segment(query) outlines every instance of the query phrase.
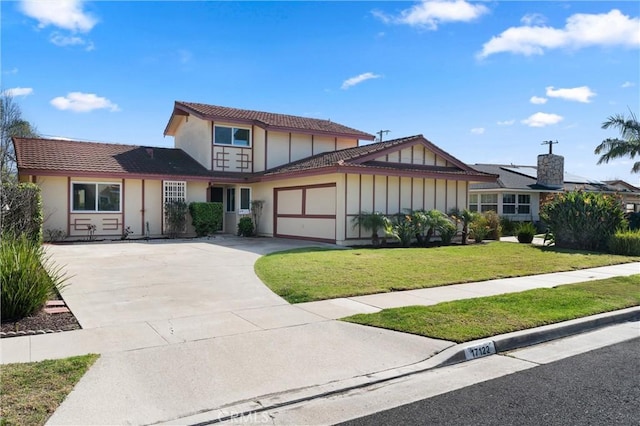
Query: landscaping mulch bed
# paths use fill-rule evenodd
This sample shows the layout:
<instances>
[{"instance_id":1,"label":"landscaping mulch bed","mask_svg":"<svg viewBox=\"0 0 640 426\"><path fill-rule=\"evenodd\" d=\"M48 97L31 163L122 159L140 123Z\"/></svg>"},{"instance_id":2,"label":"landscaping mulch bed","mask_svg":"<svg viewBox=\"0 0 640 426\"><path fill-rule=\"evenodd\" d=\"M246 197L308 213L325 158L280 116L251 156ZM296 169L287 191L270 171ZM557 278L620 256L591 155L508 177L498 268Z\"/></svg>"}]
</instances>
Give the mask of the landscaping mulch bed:
<instances>
[{"instance_id":1,"label":"landscaping mulch bed","mask_svg":"<svg viewBox=\"0 0 640 426\"><path fill-rule=\"evenodd\" d=\"M72 312L54 313L47 313L44 308L33 315L19 319L3 321L0 325L0 337L4 338L28 335L43 334L80 329L81 327Z\"/></svg>"}]
</instances>

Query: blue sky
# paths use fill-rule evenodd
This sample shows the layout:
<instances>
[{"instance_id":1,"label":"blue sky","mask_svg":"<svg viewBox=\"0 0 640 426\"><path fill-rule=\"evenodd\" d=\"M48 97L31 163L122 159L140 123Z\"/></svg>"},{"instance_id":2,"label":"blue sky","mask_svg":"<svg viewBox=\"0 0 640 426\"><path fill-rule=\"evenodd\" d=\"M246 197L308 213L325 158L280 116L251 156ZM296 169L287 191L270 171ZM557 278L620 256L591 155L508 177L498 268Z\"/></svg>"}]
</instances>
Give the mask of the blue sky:
<instances>
[{"instance_id":1,"label":"blue sky","mask_svg":"<svg viewBox=\"0 0 640 426\"><path fill-rule=\"evenodd\" d=\"M479 2L454 1L378 2L351 1L319 2L187 2L46 0L1 2L2 89L11 92L24 114L43 136L141 145L172 146L173 139L162 135L176 100L329 119L371 133L390 129L384 140L420 134L467 163L495 163L535 165L537 155L547 150L540 142L558 139L553 152L565 156L565 171L599 180L619 178L639 186L640 177L630 173L631 159L598 166L593 150L604 138L617 136L617 132L599 128L609 115L640 111L640 3L607 1Z\"/></svg>"}]
</instances>

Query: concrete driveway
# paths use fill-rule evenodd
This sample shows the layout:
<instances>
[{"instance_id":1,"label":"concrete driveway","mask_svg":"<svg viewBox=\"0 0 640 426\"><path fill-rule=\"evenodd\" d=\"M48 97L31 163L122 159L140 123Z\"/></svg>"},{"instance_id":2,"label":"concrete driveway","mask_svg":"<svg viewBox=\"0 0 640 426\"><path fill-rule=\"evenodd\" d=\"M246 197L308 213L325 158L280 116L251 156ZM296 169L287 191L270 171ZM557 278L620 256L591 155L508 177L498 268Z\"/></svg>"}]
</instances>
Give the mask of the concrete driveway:
<instances>
[{"instance_id":1,"label":"concrete driveway","mask_svg":"<svg viewBox=\"0 0 640 426\"><path fill-rule=\"evenodd\" d=\"M84 329L88 329L137 323L148 323L163 337L172 342L219 336L254 330L312 322L325 319L293 307L266 287L255 275L253 265L261 254L314 244L282 239L242 239L234 237L219 237L211 239L168 241L91 243L47 246L47 250L58 265L63 266L69 277L69 285L62 292L64 299Z\"/></svg>"},{"instance_id":2,"label":"concrete driveway","mask_svg":"<svg viewBox=\"0 0 640 426\"><path fill-rule=\"evenodd\" d=\"M47 249L58 264L66 264L67 271L74 275L63 296L85 329L72 332L9 339L12 351L34 360L92 352L103 354L50 419L47 424L151 424L159 422L182 423L179 418L247 401L261 395L275 395L295 389L301 390L363 380L370 374L417 363L452 345L448 342L342 322L288 303L270 291L254 274L253 263L263 253L316 244L276 239L240 239L232 237L178 242L127 242L51 246Z\"/></svg>"}]
</instances>

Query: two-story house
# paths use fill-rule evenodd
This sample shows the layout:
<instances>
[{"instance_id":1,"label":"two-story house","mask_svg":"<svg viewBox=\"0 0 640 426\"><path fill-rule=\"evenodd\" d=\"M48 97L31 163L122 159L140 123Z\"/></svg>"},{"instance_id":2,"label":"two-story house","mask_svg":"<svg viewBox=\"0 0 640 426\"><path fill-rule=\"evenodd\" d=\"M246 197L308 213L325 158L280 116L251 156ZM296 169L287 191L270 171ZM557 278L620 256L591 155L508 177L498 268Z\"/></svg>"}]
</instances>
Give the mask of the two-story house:
<instances>
[{"instance_id":1,"label":"two-story house","mask_svg":"<svg viewBox=\"0 0 640 426\"><path fill-rule=\"evenodd\" d=\"M14 138L20 180L37 183L42 189L46 229L59 229L76 238L87 236L89 226L95 227L95 236L118 238L128 226L133 237L164 235L163 204L170 200L222 202L224 207L224 232L235 233L239 216L250 214L252 200L262 200L263 208L258 228L261 235L307 239L345 244L356 244L369 238L364 230L352 227L352 219L362 211L379 211L392 215L407 209L437 209L445 212L453 208L466 209L469 199L469 182L494 182L496 176L473 169L419 135L382 142L361 145L360 141L370 142L375 138L370 134L327 120L177 101L163 134L174 137L175 148L164 148L46 139Z\"/></svg>"}]
</instances>

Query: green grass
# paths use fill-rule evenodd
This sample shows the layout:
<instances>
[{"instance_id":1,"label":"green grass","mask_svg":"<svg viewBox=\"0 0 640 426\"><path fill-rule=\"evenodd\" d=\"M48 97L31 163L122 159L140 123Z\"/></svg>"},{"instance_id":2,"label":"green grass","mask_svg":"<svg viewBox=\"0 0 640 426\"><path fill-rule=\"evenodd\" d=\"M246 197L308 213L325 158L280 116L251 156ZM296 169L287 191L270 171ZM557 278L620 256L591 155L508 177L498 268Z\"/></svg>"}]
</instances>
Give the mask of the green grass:
<instances>
[{"instance_id":1,"label":"green grass","mask_svg":"<svg viewBox=\"0 0 640 426\"><path fill-rule=\"evenodd\" d=\"M299 249L275 253L260 258L255 265L256 273L267 286L291 303L296 303L333 298L439 286L461 283L587 268L636 261L640 258L589 252L567 250L503 242L493 242L485 244L431 248L357 249L352 250L312 248Z\"/></svg>"},{"instance_id":2,"label":"green grass","mask_svg":"<svg viewBox=\"0 0 640 426\"><path fill-rule=\"evenodd\" d=\"M383 310L373 314L360 314L344 318L345 321L457 342L463 342L564 321L596 314L640 305L640 274L627 277L621 277L533 290L496 296L447 302L429 306L413 306Z\"/></svg>"},{"instance_id":3,"label":"green grass","mask_svg":"<svg viewBox=\"0 0 640 426\"><path fill-rule=\"evenodd\" d=\"M0 365L1 390L0 403L0 425L43 425L71 391L75 385L99 356L90 353L90 355L80 356L57 360L48 360L40 362L15 364Z\"/></svg>"}]
</instances>

